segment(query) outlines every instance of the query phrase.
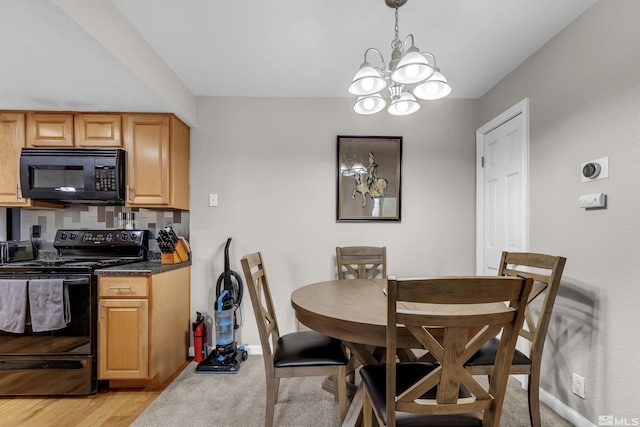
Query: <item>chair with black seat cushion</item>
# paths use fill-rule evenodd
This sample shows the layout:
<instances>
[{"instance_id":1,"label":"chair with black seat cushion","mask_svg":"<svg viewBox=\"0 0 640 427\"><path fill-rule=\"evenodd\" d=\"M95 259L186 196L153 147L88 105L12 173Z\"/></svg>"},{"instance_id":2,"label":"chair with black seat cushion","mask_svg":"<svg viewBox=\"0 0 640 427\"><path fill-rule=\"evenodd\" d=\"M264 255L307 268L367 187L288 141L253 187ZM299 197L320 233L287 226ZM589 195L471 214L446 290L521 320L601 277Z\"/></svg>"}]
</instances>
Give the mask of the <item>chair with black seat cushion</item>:
<instances>
[{"instance_id":1,"label":"chair with black seat cushion","mask_svg":"<svg viewBox=\"0 0 640 427\"><path fill-rule=\"evenodd\" d=\"M530 421L533 427L541 427L539 395L541 366L543 350L553 307L558 292L566 258L544 254L531 253L503 252L501 259L498 276L528 275L534 279L534 287L529 297L528 305L525 314L525 322L520 331L520 336L531 342L528 356L516 349L511 366L510 373L516 375L521 374L528 375L528 397ZM467 366L468 371L475 375L491 375L499 340L495 338L489 342L468 361Z\"/></svg>"},{"instance_id":2,"label":"chair with black seat cushion","mask_svg":"<svg viewBox=\"0 0 640 427\"><path fill-rule=\"evenodd\" d=\"M380 425L389 427L438 426L476 427L499 426L505 390L519 329L523 321L527 298L532 288L532 279L516 277L485 277L451 277L431 279L397 279L391 276L388 281L388 297L386 350L386 363L364 366L360 371L364 385L363 422L365 427L372 427L374 415ZM480 347L499 333L502 333L493 374L487 386L483 386L465 369L464 364ZM407 331L421 344L422 349L432 354L436 362L399 362L396 356L398 334L406 335ZM470 288L482 289L482 292L469 292Z\"/></svg>"},{"instance_id":3,"label":"chair with black seat cushion","mask_svg":"<svg viewBox=\"0 0 640 427\"><path fill-rule=\"evenodd\" d=\"M382 278L387 278L386 253L386 247L358 246L352 246L348 247L336 247L336 256L339 279L355 278L356 279L368 279L373 278L380 274Z\"/></svg>"},{"instance_id":4,"label":"chair with black seat cushion","mask_svg":"<svg viewBox=\"0 0 640 427\"><path fill-rule=\"evenodd\" d=\"M280 378L291 377L324 376L336 376L338 387L333 391L339 403L341 420L345 417L347 408L346 387L346 366L348 362L344 347L341 341L310 330L280 335L269 284L261 252L243 256L241 262L256 319L262 347L266 377L266 404L265 427L273 427L275 407L277 400Z\"/></svg>"},{"instance_id":5,"label":"chair with black seat cushion","mask_svg":"<svg viewBox=\"0 0 640 427\"><path fill-rule=\"evenodd\" d=\"M386 247L362 246L348 246L346 247L336 247L336 259L337 263L338 279L369 279L377 277L387 278ZM348 368L348 379L351 384L355 384L355 370L359 367L360 363L355 357L350 355L350 364Z\"/></svg>"}]
</instances>

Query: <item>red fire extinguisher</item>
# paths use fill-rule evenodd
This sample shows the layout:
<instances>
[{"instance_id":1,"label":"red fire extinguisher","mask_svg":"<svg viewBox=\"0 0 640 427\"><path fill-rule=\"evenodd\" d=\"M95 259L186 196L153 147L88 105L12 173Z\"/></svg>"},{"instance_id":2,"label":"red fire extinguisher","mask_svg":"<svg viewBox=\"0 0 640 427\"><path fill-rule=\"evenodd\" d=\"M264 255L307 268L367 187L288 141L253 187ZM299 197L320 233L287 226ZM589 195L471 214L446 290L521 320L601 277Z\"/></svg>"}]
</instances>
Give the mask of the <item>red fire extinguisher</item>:
<instances>
[{"instance_id":1,"label":"red fire extinguisher","mask_svg":"<svg viewBox=\"0 0 640 427\"><path fill-rule=\"evenodd\" d=\"M204 317L201 312L197 312L197 317L196 322L193 322L192 325L194 344L194 362L200 362L207 358L208 356L207 333L207 329Z\"/></svg>"}]
</instances>

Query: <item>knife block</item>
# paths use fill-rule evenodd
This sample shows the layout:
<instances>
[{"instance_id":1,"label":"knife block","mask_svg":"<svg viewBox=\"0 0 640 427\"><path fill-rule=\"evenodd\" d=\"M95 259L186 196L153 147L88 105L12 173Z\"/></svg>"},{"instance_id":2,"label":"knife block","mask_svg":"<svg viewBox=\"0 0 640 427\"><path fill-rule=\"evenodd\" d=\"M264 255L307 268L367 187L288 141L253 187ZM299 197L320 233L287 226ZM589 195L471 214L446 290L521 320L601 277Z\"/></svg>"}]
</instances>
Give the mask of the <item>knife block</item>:
<instances>
[{"instance_id":1,"label":"knife block","mask_svg":"<svg viewBox=\"0 0 640 427\"><path fill-rule=\"evenodd\" d=\"M161 264L174 264L188 261L190 251L185 239L181 237L176 243L173 253L161 253Z\"/></svg>"}]
</instances>

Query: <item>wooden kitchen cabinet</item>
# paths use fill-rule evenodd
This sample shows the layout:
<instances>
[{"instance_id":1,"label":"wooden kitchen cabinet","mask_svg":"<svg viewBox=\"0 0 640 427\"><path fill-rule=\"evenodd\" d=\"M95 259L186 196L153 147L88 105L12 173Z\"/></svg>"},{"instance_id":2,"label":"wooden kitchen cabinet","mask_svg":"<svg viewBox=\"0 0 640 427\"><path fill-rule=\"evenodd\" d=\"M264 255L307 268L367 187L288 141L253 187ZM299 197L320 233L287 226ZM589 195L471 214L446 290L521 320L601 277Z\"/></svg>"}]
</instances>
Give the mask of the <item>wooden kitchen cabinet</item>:
<instances>
[{"instance_id":1,"label":"wooden kitchen cabinet","mask_svg":"<svg viewBox=\"0 0 640 427\"><path fill-rule=\"evenodd\" d=\"M121 114L82 113L72 114L73 113L27 112L26 133L27 146L32 147L67 148L78 147L83 148L122 147L121 128Z\"/></svg>"},{"instance_id":2,"label":"wooden kitchen cabinet","mask_svg":"<svg viewBox=\"0 0 640 427\"><path fill-rule=\"evenodd\" d=\"M148 337L149 333L148 320L148 299L102 299L100 303L99 336L99 347L101 351L99 355L99 379L146 379L149 375L149 359L148 354L149 348Z\"/></svg>"},{"instance_id":3,"label":"wooden kitchen cabinet","mask_svg":"<svg viewBox=\"0 0 640 427\"><path fill-rule=\"evenodd\" d=\"M178 209L189 210L189 174L190 138L189 127L173 115L163 114L134 114L123 116L124 140L124 146L127 153L127 206L137 207Z\"/></svg>"},{"instance_id":4,"label":"wooden kitchen cabinet","mask_svg":"<svg viewBox=\"0 0 640 427\"><path fill-rule=\"evenodd\" d=\"M98 379L109 380L111 387L143 387L160 385L187 360L190 335L190 266L149 276L98 276L99 300L98 339Z\"/></svg>"},{"instance_id":5,"label":"wooden kitchen cabinet","mask_svg":"<svg viewBox=\"0 0 640 427\"><path fill-rule=\"evenodd\" d=\"M73 126L73 114L51 113L43 113L31 112L27 114L26 132L27 138L27 146L32 147L74 147Z\"/></svg>"},{"instance_id":6,"label":"wooden kitchen cabinet","mask_svg":"<svg viewBox=\"0 0 640 427\"><path fill-rule=\"evenodd\" d=\"M150 277L143 277L114 276L114 277L99 277L99 317L98 344L99 352L98 359L99 379L146 379L149 375L149 327L148 292Z\"/></svg>"},{"instance_id":7,"label":"wooden kitchen cabinet","mask_svg":"<svg viewBox=\"0 0 640 427\"><path fill-rule=\"evenodd\" d=\"M117 148L122 147L122 139L121 135L122 121L120 114L88 114L76 114L74 117L74 139L76 147L106 147Z\"/></svg>"},{"instance_id":8,"label":"wooden kitchen cabinet","mask_svg":"<svg viewBox=\"0 0 640 427\"><path fill-rule=\"evenodd\" d=\"M7 154L0 161L0 206L50 208L59 208L63 205L49 202L35 202L22 198L19 186L19 168L20 148L25 147L56 148L88 147L123 147L127 154L127 176L126 205L132 207L190 210L190 128L173 114L151 113L122 114L118 113L96 113L32 112L0 112L2 116L0 148Z\"/></svg>"},{"instance_id":9,"label":"wooden kitchen cabinet","mask_svg":"<svg viewBox=\"0 0 640 427\"><path fill-rule=\"evenodd\" d=\"M21 150L25 145L25 114L21 113L8 113L0 112L0 207L44 208L61 208L63 205L47 202L37 201L23 198L20 185L20 158Z\"/></svg>"}]
</instances>

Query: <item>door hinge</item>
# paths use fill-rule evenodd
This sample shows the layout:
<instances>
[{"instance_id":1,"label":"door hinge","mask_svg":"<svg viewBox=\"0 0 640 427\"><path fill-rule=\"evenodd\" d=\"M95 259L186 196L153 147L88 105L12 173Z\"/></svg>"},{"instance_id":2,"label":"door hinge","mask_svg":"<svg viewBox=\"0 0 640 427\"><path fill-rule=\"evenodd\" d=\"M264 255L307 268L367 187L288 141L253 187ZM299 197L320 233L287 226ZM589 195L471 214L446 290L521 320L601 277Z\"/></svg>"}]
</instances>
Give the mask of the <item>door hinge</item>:
<instances>
[{"instance_id":1,"label":"door hinge","mask_svg":"<svg viewBox=\"0 0 640 427\"><path fill-rule=\"evenodd\" d=\"M484 167L484 156L482 156L481 159L481 167Z\"/></svg>"}]
</instances>

